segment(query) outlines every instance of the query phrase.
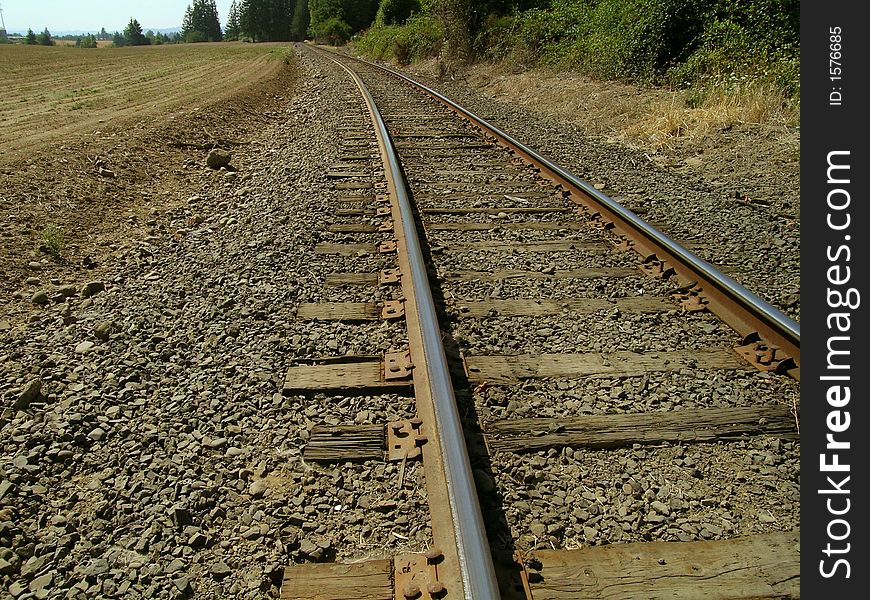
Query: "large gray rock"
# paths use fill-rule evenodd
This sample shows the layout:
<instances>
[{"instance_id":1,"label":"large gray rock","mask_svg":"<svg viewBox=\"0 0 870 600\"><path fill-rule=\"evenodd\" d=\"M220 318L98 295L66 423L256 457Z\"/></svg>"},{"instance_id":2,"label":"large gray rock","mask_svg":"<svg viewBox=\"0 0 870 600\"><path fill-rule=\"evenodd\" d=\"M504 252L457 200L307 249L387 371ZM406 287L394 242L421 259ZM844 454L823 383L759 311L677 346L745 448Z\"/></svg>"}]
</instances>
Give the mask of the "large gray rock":
<instances>
[{"instance_id":1,"label":"large gray rock","mask_svg":"<svg viewBox=\"0 0 870 600\"><path fill-rule=\"evenodd\" d=\"M222 579L231 574L233 570L223 561L218 561L212 565L209 569L210 574L216 579Z\"/></svg>"},{"instance_id":2,"label":"large gray rock","mask_svg":"<svg viewBox=\"0 0 870 600\"><path fill-rule=\"evenodd\" d=\"M88 340L80 342L75 348L74 351L77 354L85 354L93 349L95 345L93 341Z\"/></svg>"},{"instance_id":3,"label":"large gray rock","mask_svg":"<svg viewBox=\"0 0 870 600\"><path fill-rule=\"evenodd\" d=\"M210 151L207 156L206 163L210 168L217 169L228 166L230 163L232 156L230 152L226 150L216 148Z\"/></svg>"},{"instance_id":4,"label":"large gray rock","mask_svg":"<svg viewBox=\"0 0 870 600\"><path fill-rule=\"evenodd\" d=\"M15 401L13 406L17 410L25 410L29 407L30 403L38 397L41 391L42 385L42 380L37 378L30 381L24 385L18 397Z\"/></svg>"},{"instance_id":5,"label":"large gray rock","mask_svg":"<svg viewBox=\"0 0 870 600\"><path fill-rule=\"evenodd\" d=\"M105 284L101 281L92 281L85 284L82 289L80 294L82 298L88 298L93 296L105 290Z\"/></svg>"},{"instance_id":6,"label":"large gray rock","mask_svg":"<svg viewBox=\"0 0 870 600\"><path fill-rule=\"evenodd\" d=\"M114 326L112 321L103 321L97 325L94 329L94 333L97 338L103 341L107 341L110 336Z\"/></svg>"}]
</instances>

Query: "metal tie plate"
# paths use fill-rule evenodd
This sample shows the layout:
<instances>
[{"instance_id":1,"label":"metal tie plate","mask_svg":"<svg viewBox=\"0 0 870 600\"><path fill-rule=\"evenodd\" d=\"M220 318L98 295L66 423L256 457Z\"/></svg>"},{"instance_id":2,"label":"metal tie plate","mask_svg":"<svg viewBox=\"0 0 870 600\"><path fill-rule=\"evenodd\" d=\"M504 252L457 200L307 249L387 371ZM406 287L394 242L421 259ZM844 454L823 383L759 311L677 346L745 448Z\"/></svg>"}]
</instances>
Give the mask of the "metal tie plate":
<instances>
[{"instance_id":1,"label":"metal tie plate","mask_svg":"<svg viewBox=\"0 0 870 600\"><path fill-rule=\"evenodd\" d=\"M405 315L404 301L400 300L390 300L385 302L381 312L381 318L384 320L390 320L403 318Z\"/></svg>"},{"instance_id":2,"label":"metal tie plate","mask_svg":"<svg viewBox=\"0 0 870 600\"><path fill-rule=\"evenodd\" d=\"M387 427L388 461L396 461L417 458L422 455L422 447L429 440L423 434L422 419L414 419L397 421L389 423Z\"/></svg>"},{"instance_id":3,"label":"metal tie plate","mask_svg":"<svg viewBox=\"0 0 870 600\"><path fill-rule=\"evenodd\" d=\"M379 273L378 278L379 285L393 285L401 283L402 272L398 267L393 269L385 269Z\"/></svg>"},{"instance_id":4,"label":"metal tie plate","mask_svg":"<svg viewBox=\"0 0 870 600\"><path fill-rule=\"evenodd\" d=\"M438 564L443 561L443 555L438 549L431 549L425 555L415 554L404 554L395 556L394 564L395 600L426 600L443 598L447 592L446 588L438 579Z\"/></svg>"},{"instance_id":5,"label":"metal tie plate","mask_svg":"<svg viewBox=\"0 0 870 600\"><path fill-rule=\"evenodd\" d=\"M390 380L409 378L414 365L411 361L410 351L402 351L400 352L386 353L384 360L384 380Z\"/></svg>"},{"instance_id":6,"label":"metal tie plate","mask_svg":"<svg viewBox=\"0 0 870 600\"><path fill-rule=\"evenodd\" d=\"M379 253L384 254L393 253L397 251L398 247L397 241L393 240L388 240L380 243L378 247Z\"/></svg>"}]
</instances>

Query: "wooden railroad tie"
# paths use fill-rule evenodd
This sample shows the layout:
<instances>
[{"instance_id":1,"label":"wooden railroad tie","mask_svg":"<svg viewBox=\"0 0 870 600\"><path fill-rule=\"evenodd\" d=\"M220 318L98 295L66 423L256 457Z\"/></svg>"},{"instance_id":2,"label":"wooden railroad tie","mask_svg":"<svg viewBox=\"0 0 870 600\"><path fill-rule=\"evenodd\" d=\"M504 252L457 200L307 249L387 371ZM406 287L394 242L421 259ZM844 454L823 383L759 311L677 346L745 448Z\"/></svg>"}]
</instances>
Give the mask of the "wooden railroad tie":
<instances>
[{"instance_id":1,"label":"wooden railroad tie","mask_svg":"<svg viewBox=\"0 0 870 600\"><path fill-rule=\"evenodd\" d=\"M787 439L797 439L798 433L791 410L784 405L760 406L747 407L684 409L678 411L631 413L552 418L510 419L490 423L486 428L488 447L495 451L526 452L565 446L606 449L631 446L635 444L695 443L739 440L758 435L772 436Z\"/></svg>"},{"instance_id":2,"label":"wooden railroad tie","mask_svg":"<svg viewBox=\"0 0 870 600\"><path fill-rule=\"evenodd\" d=\"M378 356L359 356L327 357L313 361L320 364L310 364L291 366L287 371L282 390L285 395L304 394L323 392L348 395L407 390L413 386L412 366L407 350Z\"/></svg>"},{"instance_id":3,"label":"wooden railroad tie","mask_svg":"<svg viewBox=\"0 0 870 600\"><path fill-rule=\"evenodd\" d=\"M794 600L800 598L800 531L796 530L752 535L719 541L619 543L572 550L538 550L524 556L525 571L528 575L530 598L537 600L554 600L642 598L655 600L709 598L720 600ZM438 570L438 549L425 554L404 554L397 557L351 563L313 563L285 567L281 593L282 600L308 600L315 598L326 600L391 600L409 598L424 600L449 596L449 591L440 580Z\"/></svg>"}]
</instances>

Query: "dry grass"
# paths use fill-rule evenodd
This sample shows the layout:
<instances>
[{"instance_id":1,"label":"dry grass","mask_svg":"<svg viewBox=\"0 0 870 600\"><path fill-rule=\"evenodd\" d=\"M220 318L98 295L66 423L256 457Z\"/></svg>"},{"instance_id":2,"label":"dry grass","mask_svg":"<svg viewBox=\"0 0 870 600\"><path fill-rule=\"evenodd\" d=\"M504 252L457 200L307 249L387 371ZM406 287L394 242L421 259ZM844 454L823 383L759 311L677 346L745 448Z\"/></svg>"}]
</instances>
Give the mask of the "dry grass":
<instances>
[{"instance_id":1,"label":"dry grass","mask_svg":"<svg viewBox=\"0 0 870 600\"><path fill-rule=\"evenodd\" d=\"M468 72L466 81L491 98L526 106L561 119L577 123L591 134L622 141L631 146L651 150L667 148L678 142L682 144L702 143L706 136L738 126L787 126L799 123L799 106L793 106L774 86L757 84L727 93L710 93L696 106L691 106L689 93L646 88L610 81L598 81L573 73L556 74L546 70L532 70L519 73L490 65L478 65Z\"/></svg>"},{"instance_id":2,"label":"dry grass","mask_svg":"<svg viewBox=\"0 0 870 600\"><path fill-rule=\"evenodd\" d=\"M621 132L621 136L628 142L658 149L669 146L679 139L694 138L700 139L709 134L742 126L789 126L799 122L799 106L794 106L772 85L757 84L727 93L721 92L709 94L699 106L693 107L687 106L686 92L672 92L670 104L663 104Z\"/></svg>"},{"instance_id":3,"label":"dry grass","mask_svg":"<svg viewBox=\"0 0 870 600\"><path fill-rule=\"evenodd\" d=\"M582 75L572 74L555 74L551 71L536 69L518 73L513 73L488 66L478 65L468 73L466 81L490 97L523 105L570 121L581 122L590 133L607 136L613 136L623 129L641 120L646 114L654 111L656 103L667 99L664 93L642 93L635 87L615 82L595 81Z\"/></svg>"}]
</instances>

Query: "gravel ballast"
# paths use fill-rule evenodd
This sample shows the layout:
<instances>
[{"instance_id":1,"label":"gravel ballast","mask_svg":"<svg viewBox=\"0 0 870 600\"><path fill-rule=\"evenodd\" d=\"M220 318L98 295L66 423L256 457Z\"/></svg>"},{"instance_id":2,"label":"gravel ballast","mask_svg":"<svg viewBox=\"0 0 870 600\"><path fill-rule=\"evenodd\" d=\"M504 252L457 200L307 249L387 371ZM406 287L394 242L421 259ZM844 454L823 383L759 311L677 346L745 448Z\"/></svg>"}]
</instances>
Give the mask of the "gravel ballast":
<instances>
[{"instance_id":1,"label":"gravel ballast","mask_svg":"<svg viewBox=\"0 0 870 600\"><path fill-rule=\"evenodd\" d=\"M187 205L165 212L155 210L148 239L127 239L117 246L113 271L72 296L49 288L34 306L29 322L0 330L3 410L0 422L0 589L16 598L171 598L188 595L205 598L275 598L284 566L302 562L357 559L425 548L430 541L420 465L408 463L402 490L397 490L398 466L377 461L323 465L305 463L301 452L315 424L376 423L413 416L413 401L403 397L281 396L282 377L294 359L370 353L407 346L403 323L353 325L296 321L294 312L301 302L374 301L392 298L396 290L361 286L325 287L325 276L336 271L376 272L396 261L384 256L327 256L314 253L317 243L349 241L326 231L340 202L324 168L340 156L337 114L362 114L354 87L346 76L302 58L302 80L294 96L249 144L232 151L233 172L203 167L191 176Z\"/></svg>"},{"instance_id":2,"label":"gravel ballast","mask_svg":"<svg viewBox=\"0 0 870 600\"><path fill-rule=\"evenodd\" d=\"M29 316L0 323L0 596L16 598L275 598L285 569L309 562L350 562L424 550L432 544L422 465L373 461L319 464L304 461L303 450L315 425L380 424L416 415L412 398L399 395L282 395L287 368L319 358L374 354L408 347L403 322L301 322L295 313L302 302L379 302L400 297L400 287L324 284L334 273L372 273L395 266L395 257L370 252L330 256L314 251L319 244L377 244L388 235L329 233L329 224L379 224L371 216L338 216L336 210L350 207L325 171L340 161L347 119L366 114L357 91L341 68L299 51L300 79L281 110L264 116L262 129L231 151L231 165L188 165L187 202L164 209L156 199L144 236L119 238L100 277L78 286L44 276L37 261L16 296ZM491 469L475 469L486 509L520 548L570 548L614 542L717 539L798 526L799 445L761 437L731 444L667 445L604 451L557 449L529 454L495 453ZM636 152L599 145L575 129L520 109L480 98L456 85L438 83L460 102L549 154L650 219L663 222L681 242L698 242L702 256L727 267L750 288L797 317L796 234L774 219L747 231L745 208L732 206L727 191L700 179L664 173ZM626 278L454 281L444 285L449 334L466 354L638 351L733 345L736 337L708 315L632 314L609 310L587 315L465 319L457 312L468 299L630 297L653 291L667 297L671 285L633 273ZM528 381L516 386L482 386L471 394L477 424L506 419L752 405L762 396L797 406L799 386L772 375L740 371L724 375L686 370L640 377ZM450 250L451 243L484 241L603 240L585 230L519 231L506 228L480 232L432 232L428 240L440 276L481 267L545 272L582 267L635 268L632 256L577 249L557 254ZM430 223L522 223L526 215L431 215ZM418 181L422 209L455 207L435 181ZM494 176L487 182L501 194L523 196L529 174ZM479 178L467 175L450 194L465 194L474 208L509 206L471 193ZM539 206L565 206L548 191L534 203ZM541 219L580 222L584 217L555 213ZM356 150L376 154L373 136ZM380 172L375 160L360 168Z\"/></svg>"}]
</instances>

